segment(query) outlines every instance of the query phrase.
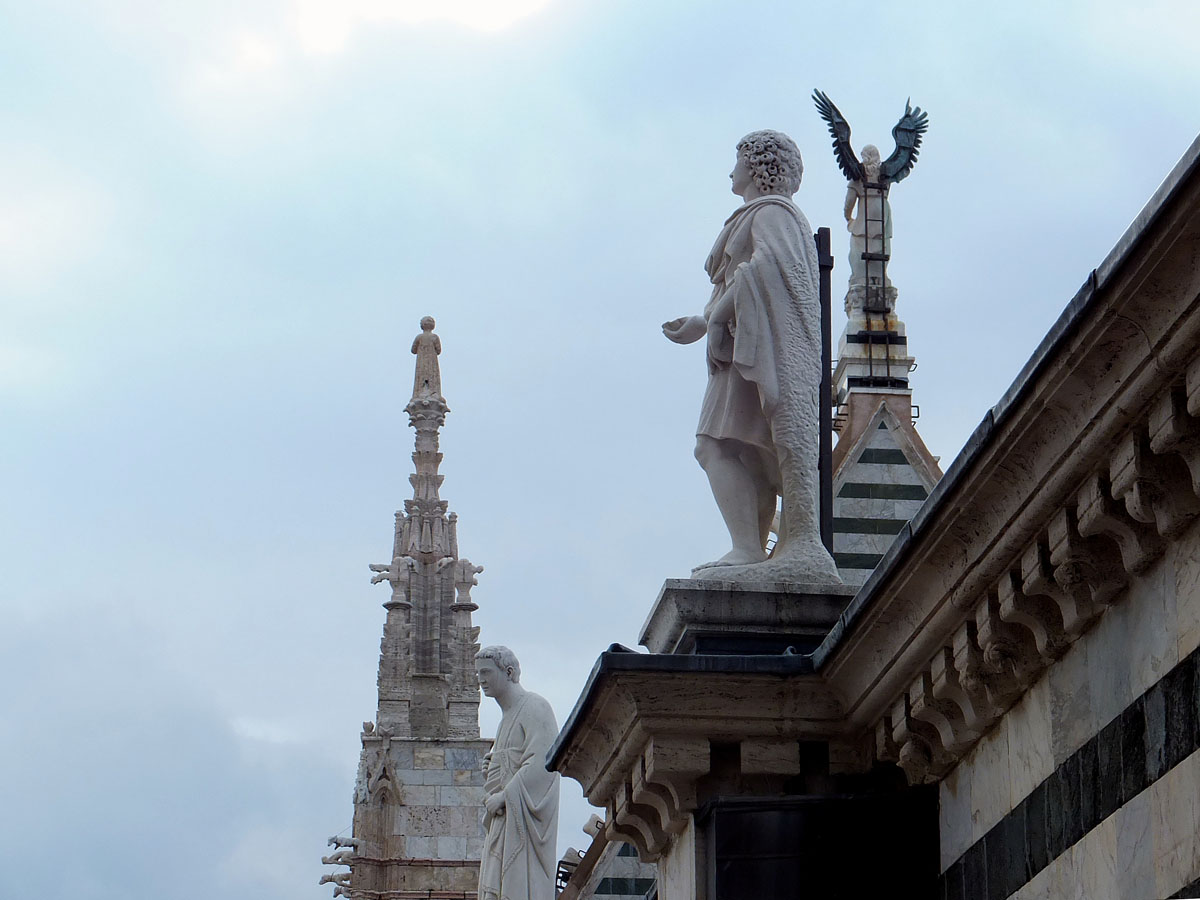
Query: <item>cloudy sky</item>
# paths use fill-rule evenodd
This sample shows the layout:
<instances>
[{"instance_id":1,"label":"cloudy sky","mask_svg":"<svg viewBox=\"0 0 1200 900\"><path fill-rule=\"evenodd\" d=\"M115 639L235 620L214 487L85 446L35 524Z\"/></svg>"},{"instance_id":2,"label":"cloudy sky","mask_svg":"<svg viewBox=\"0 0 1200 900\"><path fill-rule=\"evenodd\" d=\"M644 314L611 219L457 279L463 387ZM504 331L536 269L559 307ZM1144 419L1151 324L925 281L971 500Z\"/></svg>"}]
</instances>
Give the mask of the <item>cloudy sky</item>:
<instances>
[{"instance_id":1,"label":"cloudy sky","mask_svg":"<svg viewBox=\"0 0 1200 900\"><path fill-rule=\"evenodd\" d=\"M1 0L0 7L0 854L0 895L79 900L205 900L225 896L317 900L325 836L348 828L360 722L372 717L384 587L370 587L367 566L390 555L392 514L409 493L411 342L422 314L437 316L450 417L443 435L445 496L459 514L462 552L486 567L475 593L484 640L517 649L528 686L546 695L565 720L598 653L613 640L632 644L661 583L722 552L723 529L690 445L705 377L701 346L677 347L660 336L662 320L701 311L709 290L701 266L722 219L737 205L727 179L737 138L762 126L788 131L804 150L807 172L797 200L814 224L835 226L835 294L846 282L843 183L808 95L820 86L851 120L856 141L883 147L908 95L931 115L918 167L894 192L893 278L919 367L913 378L921 434L946 466L1051 323L1200 130L1200 10L1191 2L821 4L719 0L37 0ZM562 845L583 843L580 789L564 781ZM485 700L484 733L499 717Z\"/></svg>"}]
</instances>

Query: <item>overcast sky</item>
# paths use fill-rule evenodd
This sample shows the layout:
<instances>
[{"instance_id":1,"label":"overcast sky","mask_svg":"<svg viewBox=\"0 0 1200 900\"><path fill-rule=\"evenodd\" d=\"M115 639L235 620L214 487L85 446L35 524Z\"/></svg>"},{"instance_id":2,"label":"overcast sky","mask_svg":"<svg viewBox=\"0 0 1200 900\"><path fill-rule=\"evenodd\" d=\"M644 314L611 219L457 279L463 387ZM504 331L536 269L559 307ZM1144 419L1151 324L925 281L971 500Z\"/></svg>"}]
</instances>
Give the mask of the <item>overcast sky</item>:
<instances>
[{"instance_id":1,"label":"overcast sky","mask_svg":"<svg viewBox=\"0 0 1200 900\"><path fill-rule=\"evenodd\" d=\"M522 659L525 682L566 718L598 653L614 640L632 645L662 582L723 551L724 530L690 446L705 377L702 347L667 343L658 324L702 309L709 287L701 265L723 220L737 204L727 180L739 136L765 126L792 134L807 165L797 201L814 225L833 225L835 307L846 284L843 182L808 94L822 87L851 121L856 147L875 141L886 156L907 96L931 115L916 170L893 191L893 279L919 368L912 378L921 434L945 466L1200 129L1200 8L1191 2L817 3L710 0L94 0L1 1L0 8L0 853L0 896L74 900L318 900L325 836L348 829L360 722L372 718L385 587L370 587L367 565L390 556L393 512L409 494L411 342L423 314L437 317L447 418L443 494L460 516L461 551L486 569L475 592L483 642L510 644ZM561 848L585 843L579 786L564 781ZM493 734L498 710L485 699L482 730Z\"/></svg>"}]
</instances>

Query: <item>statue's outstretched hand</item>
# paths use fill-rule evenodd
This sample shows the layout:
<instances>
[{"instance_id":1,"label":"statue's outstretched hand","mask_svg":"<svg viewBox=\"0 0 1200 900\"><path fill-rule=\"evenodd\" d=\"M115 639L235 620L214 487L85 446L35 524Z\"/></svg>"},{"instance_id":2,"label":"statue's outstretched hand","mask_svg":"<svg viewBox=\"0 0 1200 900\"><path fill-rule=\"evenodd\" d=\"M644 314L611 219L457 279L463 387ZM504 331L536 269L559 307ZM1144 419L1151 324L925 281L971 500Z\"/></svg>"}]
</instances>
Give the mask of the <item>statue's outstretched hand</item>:
<instances>
[{"instance_id":1,"label":"statue's outstretched hand","mask_svg":"<svg viewBox=\"0 0 1200 900\"><path fill-rule=\"evenodd\" d=\"M682 344L692 343L704 336L707 330L707 324L703 316L685 316L663 323L662 329L665 336L674 342Z\"/></svg>"}]
</instances>

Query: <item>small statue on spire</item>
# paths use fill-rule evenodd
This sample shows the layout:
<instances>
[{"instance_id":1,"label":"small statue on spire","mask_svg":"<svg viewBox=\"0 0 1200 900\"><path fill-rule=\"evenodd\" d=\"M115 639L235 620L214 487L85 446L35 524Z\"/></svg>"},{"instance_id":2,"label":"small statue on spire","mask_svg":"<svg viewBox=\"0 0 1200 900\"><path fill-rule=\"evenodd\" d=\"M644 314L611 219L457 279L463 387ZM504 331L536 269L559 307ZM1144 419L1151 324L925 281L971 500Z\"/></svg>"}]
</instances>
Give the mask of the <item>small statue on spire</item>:
<instances>
[{"instance_id":1,"label":"small statue on spire","mask_svg":"<svg viewBox=\"0 0 1200 900\"><path fill-rule=\"evenodd\" d=\"M430 316L425 316L419 321L423 332L414 339L411 352L417 356L412 399L426 399L441 398L440 372L438 358L441 351L440 339L433 331L436 321Z\"/></svg>"}]
</instances>

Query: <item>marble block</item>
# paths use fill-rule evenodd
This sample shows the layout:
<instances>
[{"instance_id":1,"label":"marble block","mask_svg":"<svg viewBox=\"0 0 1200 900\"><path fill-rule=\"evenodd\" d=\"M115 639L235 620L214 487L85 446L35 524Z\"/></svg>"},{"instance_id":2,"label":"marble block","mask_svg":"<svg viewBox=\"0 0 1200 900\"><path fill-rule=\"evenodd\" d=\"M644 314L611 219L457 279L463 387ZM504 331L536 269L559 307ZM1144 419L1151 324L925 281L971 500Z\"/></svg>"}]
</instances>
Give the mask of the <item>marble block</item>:
<instances>
[{"instance_id":1,"label":"marble block","mask_svg":"<svg viewBox=\"0 0 1200 900\"><path fill-rule=\"evenodd\" d=\"M654 653L781 653L790 645L799 653L809 652L828 632L854 595L856 587L840 584L812 584L777 582L752 583L694 579L667 579L639 635L639 643Z\"/></svg>"}]
</instances>

